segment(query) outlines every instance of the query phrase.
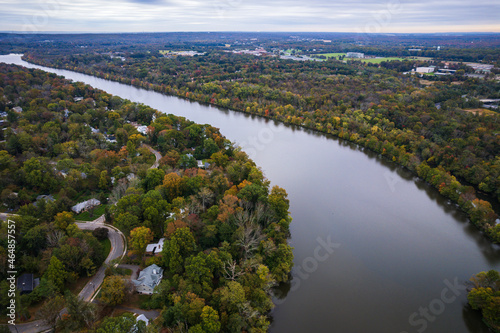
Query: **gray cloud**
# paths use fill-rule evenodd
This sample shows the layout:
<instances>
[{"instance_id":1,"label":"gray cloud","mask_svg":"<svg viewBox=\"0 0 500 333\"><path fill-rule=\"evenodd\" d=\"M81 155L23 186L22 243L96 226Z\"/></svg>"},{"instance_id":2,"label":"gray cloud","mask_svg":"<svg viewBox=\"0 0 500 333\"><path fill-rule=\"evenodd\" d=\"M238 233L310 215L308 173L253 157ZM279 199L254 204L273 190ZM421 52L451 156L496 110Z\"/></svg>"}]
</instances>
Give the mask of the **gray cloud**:
<instances>
[{"instance_id":1,"label":"gray cloud","mask_svg":"<svg viewBox=\"0 0 500 333\"><path fill-rule=\"evenodd\" d=\"M444 0L439 2L432 0L359 0L355 1L341 0L310 0L306 3L302 0L129 0L42 0L0 0L2 11L0 15L0 30L59 31L205 31L209 30L248 31L353 31L378 30L373 32L391 32L500 31L498 16L500 5L499 0L476 0L473 4L468 0Z\"/></svg>"}]
</instances>

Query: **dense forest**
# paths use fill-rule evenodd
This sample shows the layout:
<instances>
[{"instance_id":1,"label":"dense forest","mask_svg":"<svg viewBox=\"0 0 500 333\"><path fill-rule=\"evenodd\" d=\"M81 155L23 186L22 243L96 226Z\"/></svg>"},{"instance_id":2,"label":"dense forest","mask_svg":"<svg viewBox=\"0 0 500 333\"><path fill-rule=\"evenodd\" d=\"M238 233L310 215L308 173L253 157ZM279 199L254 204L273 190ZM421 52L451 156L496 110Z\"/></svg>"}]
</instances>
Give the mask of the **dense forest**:
<instances>
[{"instance_id":1,"label":"dense forest","mask_svg":"<svg viewBox=\"0 0 500 333\"><path fill-rule=\"evenodd\" d=\"M289 204L285 190L270 184L255 163L210 125L199 125L180 117L163 114L144 105L130 102L78 82L72 82L42 71L0 64L0 104L5 113L0 149L0 181L2 205L18 216L11 216L16 226L16 262L18 273L32 273L42 280L32 293L17 296L18 312L22 319L39 318L62 331L116 332L117 327L135 324L128 315L103 319L113 306L121 303L129 292L117 269L107 268L99 305L84 302L76 297L85 278L94 275L106 257L106 235L97 229L93 232L82 231L76 226L71 207L76 203L93 198L102 201L107 222L117 227L127 236L132 260L143 266L156 264L165 269L164 277L153 296L148 298L143 306L161 310L160 318L146 329L153 331L169 328L171 332L266 332L269 325L268 315L273 306L271 299L273 286L288 279L293 263L292 248L286 244L289 233ZM166 239L161 255L142 260L146 243L161 238ZM0 234L0 262L7 262L7 223L2 223ZM0 288L2 295L7 294L6 265L2 264ZM150 168L155 158L146 145L158 150L162 156L158 168ZM1 297L1 312L6 311L9 298ZM65 306L68 313L60 318L58 310ZM139 125L147 126L146 133L138 132ZM203 168L199 168L198 160L203 161Z\"/></svg>"},{"instance_id":2,"label":"dense forest","mask_svg":"<svg viewBox=\"0 0 500 333\"><path fill-rule=\"evenodd\" d=\"M119 53L116 48L95 47L90 50L77 53L41 48L28 52L24 57L28 61L54 67L66 68L164 93L279 120L291 125L301 126L349 140L376 152L412 171L438 189L440 193L454 201L469 215L472 222L495 242L500 242L500 226L496 224L497 216L489 200L497 206L500 194L500 125L498 112L483 109L481 99L500 99L500 82L490 75L483 79L464 76L468 68L462 63L452 64L458 69L455 75L418 77L402 73L415 67L434 65L438 68L445 68L443 61L428 59L387 62L376 64L330 59L326 61L296 61L280 59L276 57L236 54L217 49L207 50L205 54L191 57L162 55L156 45L137 46ZM476 195L478 191L489 195L489 199L479 200Z\"/></svg>"}]
</instances>

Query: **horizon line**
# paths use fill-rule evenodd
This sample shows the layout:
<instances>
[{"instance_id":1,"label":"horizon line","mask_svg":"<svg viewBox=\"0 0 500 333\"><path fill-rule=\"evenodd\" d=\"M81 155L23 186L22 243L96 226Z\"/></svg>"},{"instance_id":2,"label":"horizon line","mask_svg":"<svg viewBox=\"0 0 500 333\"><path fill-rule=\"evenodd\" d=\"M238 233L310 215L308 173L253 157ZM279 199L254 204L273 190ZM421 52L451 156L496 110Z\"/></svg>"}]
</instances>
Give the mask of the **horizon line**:
<instances>
[{"instance_id":1,"label":"horizon line","mask_svg":"<svg viewBox=\"0 0 500 333\"><path fill-rule=\"evenodd\" d=\"M427 35L444 34L448 35L471 34L500 34L500 32L490 31L470 31L452 32L454 31L446 32L374 32L376 33L368 32L358 32L352 31L348 32L336 31L308 31L310 32L302 31L232 31L228 30L216 31L203 30L197 31L135 31L110 32L104 31L99 32L91 31L22 31L0 30L0 33L5 34L21 34L28 35L51 34L152 34L159 33L157 34L168 33L255 33L259 34L268 33L279 33L286 34L284 33L305 34L351 34L374 35Z\"/></svg>"}]
</instances>

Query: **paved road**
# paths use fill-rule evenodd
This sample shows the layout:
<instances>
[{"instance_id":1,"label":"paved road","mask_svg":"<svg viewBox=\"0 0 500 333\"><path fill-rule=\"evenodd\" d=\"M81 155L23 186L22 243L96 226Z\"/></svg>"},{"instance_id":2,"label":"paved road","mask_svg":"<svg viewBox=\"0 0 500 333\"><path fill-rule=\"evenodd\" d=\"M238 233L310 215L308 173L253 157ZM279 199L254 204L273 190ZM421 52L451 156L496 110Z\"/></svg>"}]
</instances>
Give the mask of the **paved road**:
<instances>
[{"instance_id":1,"label":"paved road","mask_svg":"<svg viewBox=\"0 0 500 333\"><path fill-rule=\"evenodd\" d=\"M156 159L155 163L150 167L150 169L154 169L159 167L159 162L162 157L160 153L148 145L144 144L145 147L147 148L155 155Z\"/></svg>"},{"instance_id":2,"label":"paved road","mask_svg":"<svg viewBox=\"0 0 500 333\"><path fill-rule=\"evenodd\" d=\"M102 216L91 222L76 222L76 225L83 230L93 230L99 227L106 227L109 231L108 236L111 242L111 250L103 265L99 269L97 273L92 278L84 287L79 294L80 298L86 301L91 301L96 290L98 290L104 279L105 266L115 259L124 256L126 252L126 245L124 235L116 228L103 224L103 216ZM9 326L11 332L35 333L48 331L51 327L43 325L43 321L39 320L27 323L19 324L13 326ZM65 313L66 308L61 311L61 313Z\"/></svg>"},{"instance_id":3,"label":"paved road","mask_svg":"<svg viewBox=\"0 0 500 333\"><path fill-rule=\"evenodd\" d=\"M93 230L99 227L106 227L109 231L108 236L111 242L111 250L103 265L99 269L98 271L87 284L82 290L79 295L80 298L86 301L90 301L94 293L100 286L104 278L105 266L109 264L113 260L123 256L125 252L124 238L123 234L116 229L104 225L100 223L91 222L89 223L76 223L79 228L83 230Z\"/></svg>"}]
</instances>

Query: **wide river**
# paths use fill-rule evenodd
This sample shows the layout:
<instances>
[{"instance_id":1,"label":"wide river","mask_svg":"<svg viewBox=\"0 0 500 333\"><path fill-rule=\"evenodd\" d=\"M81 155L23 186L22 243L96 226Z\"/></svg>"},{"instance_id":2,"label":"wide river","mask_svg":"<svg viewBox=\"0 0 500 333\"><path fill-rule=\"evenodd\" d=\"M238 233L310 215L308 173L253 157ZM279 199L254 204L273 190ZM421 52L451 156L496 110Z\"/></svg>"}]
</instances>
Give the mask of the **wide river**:
<instances>
[{"instance_id":1,"label":"wide river","mask_svg":"<svg viewBox=\"0 0 500 333\"><path fill-rule=\"evenodd\" d=\"M12 63L53 72L133 101L144 103L163 112L183 116L198 123L207 123L219 128L222 134L242 147L262 169L271 182L286 189L289 195L292 218L290 243L294 248L295 264L292 283L280 289L282 299L277 299L271 329L273 333L308 332L371 333L434 332L439 333L488 332L477 312L468 309L464 284L474 273L491 269L500 270L500 247L491 244L469 223L465 215L436 191L404 170L372 153L338 139L237 112L212 107L106 80L78 73L32 65L21 60L19 55L0 56L0 62Z\"/></svg>"}]
</instances>

